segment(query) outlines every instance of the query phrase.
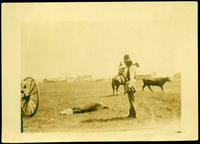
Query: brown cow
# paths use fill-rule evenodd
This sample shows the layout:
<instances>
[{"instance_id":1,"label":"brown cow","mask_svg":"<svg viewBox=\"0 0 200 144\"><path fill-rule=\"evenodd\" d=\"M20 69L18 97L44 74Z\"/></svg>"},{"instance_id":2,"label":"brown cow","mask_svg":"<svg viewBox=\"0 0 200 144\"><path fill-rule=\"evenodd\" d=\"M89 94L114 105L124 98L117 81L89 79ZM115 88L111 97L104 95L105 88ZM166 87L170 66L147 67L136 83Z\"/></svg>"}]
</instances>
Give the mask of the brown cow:
<instances>
[{"instance_id":1,"label":"brown cow","mask_svg":"<svg viewBox=\"0 0 200 144\"><path fill-rule=\"evenodd\" d=\"M147 78L149 79L145 78L144 77L143 82L144 84L142 88L142 92L144 90L145 86L148 86L149 89L153 92L153 91L150 86L157 86L161 87L162 91L164 92L163 86L167 81L170 82L170 79L168 77L164 77L162 78L153 78L155 79Z\"/></svg>"}]
</instances>

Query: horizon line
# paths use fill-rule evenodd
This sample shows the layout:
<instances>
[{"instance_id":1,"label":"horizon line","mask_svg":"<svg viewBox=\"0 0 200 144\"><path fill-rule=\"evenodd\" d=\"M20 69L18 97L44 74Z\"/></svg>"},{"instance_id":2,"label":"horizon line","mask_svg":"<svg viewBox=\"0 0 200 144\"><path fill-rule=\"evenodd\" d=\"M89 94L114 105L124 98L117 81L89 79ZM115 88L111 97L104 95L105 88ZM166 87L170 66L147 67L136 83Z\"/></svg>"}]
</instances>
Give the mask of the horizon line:
<instances>
[{"instance_id":1,"label":"horizon line","mask_svg":"<svg viewBox=\"0 0 200 144\"><path fill-rule=\"evenodd\" d=\"M43 79L48 78L46 79L51 78L49 79L54 78L67 78L65 77L71 78L75 78L85 76L90 76L92 78L111 78L114 76L95 76L90 74L76 75L71 76L73 75L61 74L63 75L51 76L40 76L42 77L38 76L39 77L35 76L32 76L36 79ZM167 76L171 75L170 76L180 73L183 73L181 72L174 72L170 74L164 74L156 73L155 71L155 75L158 76ZM149 72L151 73L139 73L136 75L150 75L148 74L153 75L154 72ZM29 76L20 76L23 78L27 77Z\"/></svg>"}]
</instances>

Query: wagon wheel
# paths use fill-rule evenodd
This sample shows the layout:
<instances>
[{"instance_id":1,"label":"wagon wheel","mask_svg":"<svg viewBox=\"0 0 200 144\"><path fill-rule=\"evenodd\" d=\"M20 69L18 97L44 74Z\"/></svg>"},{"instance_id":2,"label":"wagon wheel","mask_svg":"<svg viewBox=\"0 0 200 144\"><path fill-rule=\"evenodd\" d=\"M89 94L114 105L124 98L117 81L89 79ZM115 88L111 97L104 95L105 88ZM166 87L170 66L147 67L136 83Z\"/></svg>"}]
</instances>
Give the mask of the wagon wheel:
<instances>
[{"instance_id":1,"label":"wagon wheel","mask_svg":"<svg viewBox=\"0 0 200 144\"><path fill-rule=\"evenodd\" d=\"M30 117L34 116L37 111L39 104L39 95L40 95L38 86L34 79L30 77L25 78L22 82L21 87L21 108L23 115L28 116L26 117Z\"/></svg>"}]
</instances>

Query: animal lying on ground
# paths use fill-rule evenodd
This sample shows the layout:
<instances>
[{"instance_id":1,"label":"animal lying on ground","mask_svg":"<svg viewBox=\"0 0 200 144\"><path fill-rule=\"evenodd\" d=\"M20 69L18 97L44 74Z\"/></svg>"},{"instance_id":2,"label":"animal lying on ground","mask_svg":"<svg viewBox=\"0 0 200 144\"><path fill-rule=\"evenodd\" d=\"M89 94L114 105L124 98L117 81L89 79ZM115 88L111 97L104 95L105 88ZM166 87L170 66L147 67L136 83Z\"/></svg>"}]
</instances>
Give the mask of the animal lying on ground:
<instances>
[{"instance_id":1,"label":"animal lying on ground","mask_svg":"<svg viewBox=\"0 0 200 144\"><path fill-rule=\"evenodd\" d=\"M157 86L161 87L162 91L164 92L163 86L167 81L170 82L170 79L168 77L164 77L162 78L153 78L155 79L147 78L149 79L145 78L144 77L143 82L144 84L142 88L142 92L144 90L145 86L148 86L149 89L153 92L153 91L150 86Z\"/></svg>"},{"instance_id":2,"label":"animal lying on ground","mask_svg":"<svg viewBox=\"0 0 200 144\"><path fill-rule=\"evenodd\" d=\"M96 111L102 109L108 109L107 105L106 107L105 104L101 103L89 103L91 104L82 105L78 105L68 109L64 109L66 110L60 112L61 115L66 115L78 113L83 113L87 112Z\"/></svg>"}]
</instances>

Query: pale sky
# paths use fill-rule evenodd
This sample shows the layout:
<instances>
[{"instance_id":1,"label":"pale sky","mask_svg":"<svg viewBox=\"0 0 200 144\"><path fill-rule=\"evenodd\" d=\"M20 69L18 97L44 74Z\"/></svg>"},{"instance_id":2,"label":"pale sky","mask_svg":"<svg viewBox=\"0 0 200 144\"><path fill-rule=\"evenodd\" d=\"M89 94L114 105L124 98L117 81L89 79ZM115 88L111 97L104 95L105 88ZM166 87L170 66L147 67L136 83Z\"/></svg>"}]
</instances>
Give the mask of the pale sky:
<instances>
[{"instance_id":1,"label":"pale sky","mask_svg":"<svg viewBox=\"0 0 200 144\"><path fill-rule=\"evenodd\" d=\"M195 21L194 13L196 8L191 4L187 5L184 3L177 4L159 3L87 3L82 4L78 3L66 4L61 5L53 4L42 4L24 5L23 9L24 13L24 21L21 25L21 60L22 76L32 76L36 78L52 77L70 75L68 76L89 75L96 77L111 77L117 74L119 62L123 59L123 54L129 54L134 62L136 61L141 65L137 73L140 74L156 72L161 75L169 75L177 72L181 72L182 61L184 60L183 53L183 49L189 50L194 37L193 28Z\"/></svg>"}]
</instances>

